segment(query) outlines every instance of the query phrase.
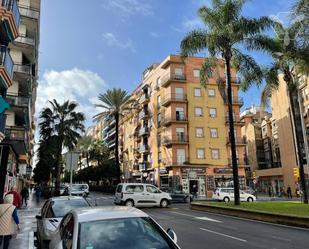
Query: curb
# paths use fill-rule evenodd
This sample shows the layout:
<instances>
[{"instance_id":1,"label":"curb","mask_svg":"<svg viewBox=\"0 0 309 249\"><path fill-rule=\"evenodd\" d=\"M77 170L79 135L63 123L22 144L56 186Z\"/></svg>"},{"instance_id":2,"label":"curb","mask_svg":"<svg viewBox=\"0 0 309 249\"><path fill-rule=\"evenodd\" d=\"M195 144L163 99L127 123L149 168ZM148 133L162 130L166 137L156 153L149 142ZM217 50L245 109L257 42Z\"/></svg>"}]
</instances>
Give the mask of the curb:
<instances>
[{"instance_id":1,"label":"curb","mask_svg":"<svg viewBox=\"0 0 309 249\"><path fill-rule=\"evenodd\" d=\"M233 216L249 219L272 223L292 226L304 228L309 228L309 218L307 217L301 217L293 216L278 214L274 214L258 211L246 210L242 210L234 208L228 208L208 205L206 204L191 203L191 209L195 210L208 212Z\"/></svg>"}]
</instances>

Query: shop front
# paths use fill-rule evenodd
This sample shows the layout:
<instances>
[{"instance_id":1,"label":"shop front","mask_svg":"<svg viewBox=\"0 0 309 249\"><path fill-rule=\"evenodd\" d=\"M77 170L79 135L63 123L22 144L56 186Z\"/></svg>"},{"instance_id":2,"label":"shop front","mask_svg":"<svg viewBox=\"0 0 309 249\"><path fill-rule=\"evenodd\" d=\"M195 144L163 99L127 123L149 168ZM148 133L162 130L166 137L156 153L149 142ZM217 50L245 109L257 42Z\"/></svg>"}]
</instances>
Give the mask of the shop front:
<instances>
[{"instance_id":1,"label":"shop front","mask_svg":"<svg viewBox=\"0 0 309 249\"><path fill-rule=\"evenodd\" d=\"M181 168L181 172L182 190L187 193L190 193L196 196L205 197L206 195L206 168L198 167L187 167L185 168Z\"/></svg>"}]
</instances>

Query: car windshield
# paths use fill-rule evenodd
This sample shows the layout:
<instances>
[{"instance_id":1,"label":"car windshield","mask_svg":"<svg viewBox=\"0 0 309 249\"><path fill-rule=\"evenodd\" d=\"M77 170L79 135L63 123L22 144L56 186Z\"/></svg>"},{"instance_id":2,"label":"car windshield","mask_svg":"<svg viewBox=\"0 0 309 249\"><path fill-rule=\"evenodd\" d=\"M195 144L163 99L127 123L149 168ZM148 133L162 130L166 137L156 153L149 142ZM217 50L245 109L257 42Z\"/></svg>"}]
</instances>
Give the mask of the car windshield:
<instances>
[{"instance_id":1,"label":"car windshield","mask_svg":"<svg viewBox=\"0 0 309 249\"><path fill-rule=\"evenodd\" d=\"M79 233L79 249L91 248L100 249L110 248L125 249L162 249L177 248L171 241L167 235L162 231L158 225L146 216L145 218L126 218L105 220L88 222L81 223ZM131 239L127 239L129 235Z\"/></svg>"},{"instance_id":2,"label":"car windshield","mask_svg":"<svg viewBox=\"0 0 309 249\"><path fill-rule=\"evenodd\" d=\"M77 208L81 207L85 207L89 206L89 204L85 199L81 198L82 199L59 200L51 202L51 207L53 214L54 217L62 217L71 210Z\"/></svg>"},{"instance_id":3,"label":"car windshield","mask_svg":"<svg viewBox=\"0 0 309 249\"><path fill-rule=\"evenodd\" d=\"M82 191L86 189L88 187L85 185L73 185L72 188L72 190L77 191Z\"/></svg>"}]
</instances>

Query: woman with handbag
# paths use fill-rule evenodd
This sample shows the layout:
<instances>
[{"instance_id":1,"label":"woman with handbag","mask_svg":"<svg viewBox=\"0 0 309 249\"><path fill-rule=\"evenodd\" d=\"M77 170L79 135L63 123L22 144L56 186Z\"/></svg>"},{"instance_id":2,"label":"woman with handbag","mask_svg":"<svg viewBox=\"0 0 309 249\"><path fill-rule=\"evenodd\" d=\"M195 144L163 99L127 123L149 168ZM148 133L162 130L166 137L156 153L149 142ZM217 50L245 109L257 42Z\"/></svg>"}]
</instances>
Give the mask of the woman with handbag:
<instances>
[{"instance_id":1,"label":"woman with handbag","mask_svg":"<svg viewBox=\"0 0 309 249\"><path fill-rule=\"evenodd\" d=\"M9 194L4 197L4 203L0 202L0 248L3 242L3 249L8 249L10 240L11 239L13 235L17 233L16 228L20 230L19 224L19 220L16 207L13 204L13 198L14 198L13 194Z\"/></svg>"}]
</instances>

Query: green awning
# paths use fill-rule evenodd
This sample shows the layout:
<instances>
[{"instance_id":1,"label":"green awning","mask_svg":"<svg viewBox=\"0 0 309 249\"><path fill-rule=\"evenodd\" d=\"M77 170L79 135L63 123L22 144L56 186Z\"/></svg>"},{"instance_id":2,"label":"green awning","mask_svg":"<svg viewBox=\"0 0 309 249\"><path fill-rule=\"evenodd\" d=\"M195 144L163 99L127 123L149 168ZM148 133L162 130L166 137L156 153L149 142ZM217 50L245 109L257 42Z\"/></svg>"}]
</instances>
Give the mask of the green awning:
<instances>
[{"instance_id":1,"label":"green awning","mask_svg":"<svg viewBox=\"0 0 309 249\"><path fill-rule=\"evenodd\" d=\"M3 113L7 108L8 110L10 106L2 96L0 96L0 114Z\"/></svg>"}]
</instances>

